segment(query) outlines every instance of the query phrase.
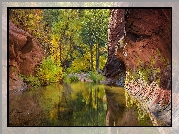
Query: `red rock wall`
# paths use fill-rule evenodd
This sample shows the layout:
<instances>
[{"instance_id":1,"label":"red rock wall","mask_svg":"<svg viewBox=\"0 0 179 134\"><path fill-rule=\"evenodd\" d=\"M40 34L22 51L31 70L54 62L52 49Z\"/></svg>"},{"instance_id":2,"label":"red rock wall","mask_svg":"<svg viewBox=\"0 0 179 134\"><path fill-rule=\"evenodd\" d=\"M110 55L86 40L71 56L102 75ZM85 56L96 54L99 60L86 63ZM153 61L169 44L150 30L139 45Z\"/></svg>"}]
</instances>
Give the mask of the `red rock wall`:
<instances>
[{"instance_id":1,"label":"red rock wall","mask_svg":"<svg viewBox=\"0 0 179 134\"><path fill-rule=\"evenodd\" d=\"M23 81L22 80L19 76L21 74L27 76L31 75L30 74L34 75L36 66L40 63L43 57L44 53L42 47L40 47L40 45L37 40L36 40L28 33L23 30L18 28L11 22L9 22L9 88L10 90L22 88L24 85Z\"/></svg>"},{"instance_id":2,"label":"red rock wall","mask_svg":"<svg viewBox=\"0 0 179 134\"><path fill-rule=\"evenodd\" d=\"M116 85L116 83L119 77L119 73L120 74L124 72L125 72L125 66L122 60L119 60L119 58L117 56L118 39L119 41L122 36L123 38L124 32L124 18L125 10L121 9L112 9L110 12L110 20L108 28L108 57L106 65L105 64L104 74L106 77L107 78L106 83L108 85ZM118 21L119 20L121 21Z\"/></svg>"},{"instance_id":3,"label":"red rock wall","mask_svg":"<svg viewBox=\"0 0 179 134\"><path fill-rule=\"evenodd\" d=\"M151 63L151 58L152 56L155 61L154 68L159 68L162 70L161 73L161 86L166 89L171 89L171 83L169 87L168 88L167 83L164 79L170 79L171 69L171 15L171 9L129 9L131 10L127 10L125 17L125 29L126 33L125 40L125 47L118 49L118 57L124 62L127 69L131 69L133 70L142 65L142 66L146 67L150 65ZM139 59L143 62L139 65L137 64ZM164 70L170 74L163 74ZM170 65L168 66L165 65Z\"/></svg>"},{"instance_id":4,"label":"red rock wall","mask_svg":"<svg viewBox=\"0 0 179 134\"><path fill-rule=\"evenodd\" d=\"M140 101L147 102L146 104L150 112L159 119L163 121L163 125L171 125L171 91L171 36L171 9L111 9L111 18L109 23L108 38L108 43L109 51L108 60L106 66L116 60L112 58L117 56L120 62L124 63L125 70L118 65L117 69L106 68L105 72L111 72L109 71L120 73L116 71L122 69L120 70L127 71L131 70L135 73L140 68L138 67L149 68L153 59L154 62L151 69L160 68L160 73L158 74L161 79L159 85L160 86L156 85L152 82L146 85L145 82L139 80L134 82L129 82L125 87L132 95L137 96ZM141 61L139 64L139 60ZM157 125L161 125L160 123Z\"/></svg>"}]
</instances>

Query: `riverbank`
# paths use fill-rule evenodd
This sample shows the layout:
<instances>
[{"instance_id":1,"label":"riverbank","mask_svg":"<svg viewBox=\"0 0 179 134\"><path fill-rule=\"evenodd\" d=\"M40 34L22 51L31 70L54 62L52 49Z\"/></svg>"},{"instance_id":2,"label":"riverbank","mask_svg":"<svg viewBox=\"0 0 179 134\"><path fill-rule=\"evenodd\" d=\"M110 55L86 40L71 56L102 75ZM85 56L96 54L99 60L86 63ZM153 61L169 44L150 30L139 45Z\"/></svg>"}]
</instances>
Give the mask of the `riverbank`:
<instances>
[{"instance_id":1,"label":"riverbank","mask_svg":"<svg viewBox=\"0 0 179 134\"><path fill-rule=\"evenodd\" d=\"M66 78L70 78L74 77L72 78L76 77L77 81L86 82L93 82L102 84L106 84L106 80L105 77L100 74L99 74L96 72L90 72L86 73L72 73L67 75Z\"/></svg>"}]
</instances>

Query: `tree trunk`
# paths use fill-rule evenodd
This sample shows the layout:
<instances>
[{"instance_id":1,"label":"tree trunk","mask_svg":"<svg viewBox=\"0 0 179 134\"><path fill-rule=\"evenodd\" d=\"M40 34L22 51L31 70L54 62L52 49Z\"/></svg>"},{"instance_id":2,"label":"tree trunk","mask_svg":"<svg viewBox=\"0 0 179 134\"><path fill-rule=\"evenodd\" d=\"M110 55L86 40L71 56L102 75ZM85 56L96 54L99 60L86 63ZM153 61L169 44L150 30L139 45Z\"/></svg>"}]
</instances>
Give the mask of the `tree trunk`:
<instances>
[{"instance_id":1,"label":"tree trunk","mask_svg":"<svg viewBox=\"0 0 179 134\"><path fill-rule=\"evenodd\" d=\"M96 71L101 74L102 74L102 72L99 67L100 59L99 61L100 56L99 49L99 45L97 43L96 50Z\"/></svg>"},{"instance_id":2,"label":"tree trunk","mask_svg":"<svg viewBox=\"0 0 179 134\"><path fill-rule=\"evenodd\" d=\"M90 64L91 62L90 68L92 72L93 69L93 56L92 47L93 47L90 43Z\"/></svg>"},{"instance_id":3,"label":"tree trunk","mask_svg":"<svg viewBox=\"0 0 179 134\"><path fill-rule=\"evenodd\" d=\"M100 70L99 69L99 48L97 43L96 48L96 71Z\"/></svg>"},{"instance_id":4,"label":"tree trunk","mask_svg":"<svg viewBox=\"0 0 179 134\"><path fill-rule=\"evenodd\" d=\"M62 63L62 52L61 43L60 46L60 63Z\"/></svg>"}]
</instances>

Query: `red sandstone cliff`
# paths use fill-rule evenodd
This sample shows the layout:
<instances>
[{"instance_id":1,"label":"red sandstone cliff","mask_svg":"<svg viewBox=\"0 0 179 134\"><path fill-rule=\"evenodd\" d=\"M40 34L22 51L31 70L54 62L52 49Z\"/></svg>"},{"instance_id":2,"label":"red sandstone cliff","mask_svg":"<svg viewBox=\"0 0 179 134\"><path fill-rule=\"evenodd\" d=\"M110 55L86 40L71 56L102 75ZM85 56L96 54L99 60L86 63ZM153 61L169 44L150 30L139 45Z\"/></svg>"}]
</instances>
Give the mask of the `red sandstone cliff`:
<instances>
[{"instance_id":1,"label":"red sandstone cliff","mask_svg":"<svg viewBox=\"0 0 179 134\"><path fill-rule=\"evenodd\" d=\"M149 68L153 59L154 63L151 69L153 70L157 68L160 69L160 73L157 74L160 79L158 86L155 82L154 77L149 84L145 84L145 82L140 80L134 81L135 82L130 81L125 87L132 95L134 95L142 101L146 103L148 108L151 113L164 123L163 125L171 125L171 45L171 9L111 9L110 19L108 31L108 43L109 53L107 62L105 70L105 74L107 79L119 79L122 71L123 72L131 70L134 74L138 71L139 67L145 68ZM107 75L112 73L113 71L114 75ZM141 61L139 64L139 60ZM112 84L114 80L112 80ZM161 125L160 123L157 125Z\"/></svg>"},{"instance_id":2,"label":"red sandstone cliff","mask_svg":"<svg viewBox=\"0 0 179 134\"><path fill-rule=\"evenodd\" d=\"M9 22L9 65L9 90L18 89L23 88L24 84L22 80L19 76L20 76L20 74L27 76L31 75L30 74L34 75L36 66L40 63L42 59L44 54L43 49L38 42L38 41L33 38L30 34L23 30L18 28L11 22Z\"/></svg>"}]
</instances>

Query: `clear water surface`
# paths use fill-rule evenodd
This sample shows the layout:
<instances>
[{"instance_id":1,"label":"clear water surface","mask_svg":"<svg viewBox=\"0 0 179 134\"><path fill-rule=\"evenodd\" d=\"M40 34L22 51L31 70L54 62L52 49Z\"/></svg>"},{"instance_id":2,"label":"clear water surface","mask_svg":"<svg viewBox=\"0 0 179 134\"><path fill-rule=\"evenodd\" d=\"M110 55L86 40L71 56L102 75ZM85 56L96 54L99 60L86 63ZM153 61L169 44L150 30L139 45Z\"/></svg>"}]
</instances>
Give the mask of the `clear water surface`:
<instances>
[{"instance_id":1,"label":"clear water surface","mask_svg":"<svg viewBox=\"0 0 179 134\"><path fill-rule=\"evenodd\" d=\"M107 126L152 126L150 119L146 113L144 112L141 113L141 109L137 107L133 102L132 99L126 96L124 88L107 86L99 84L92 83L76 82L78 83L62 84L53 84L48 86L35 88L31 88L27 89L27 90L9 94L9 126Z\"/></svg>"}]
</instances>

